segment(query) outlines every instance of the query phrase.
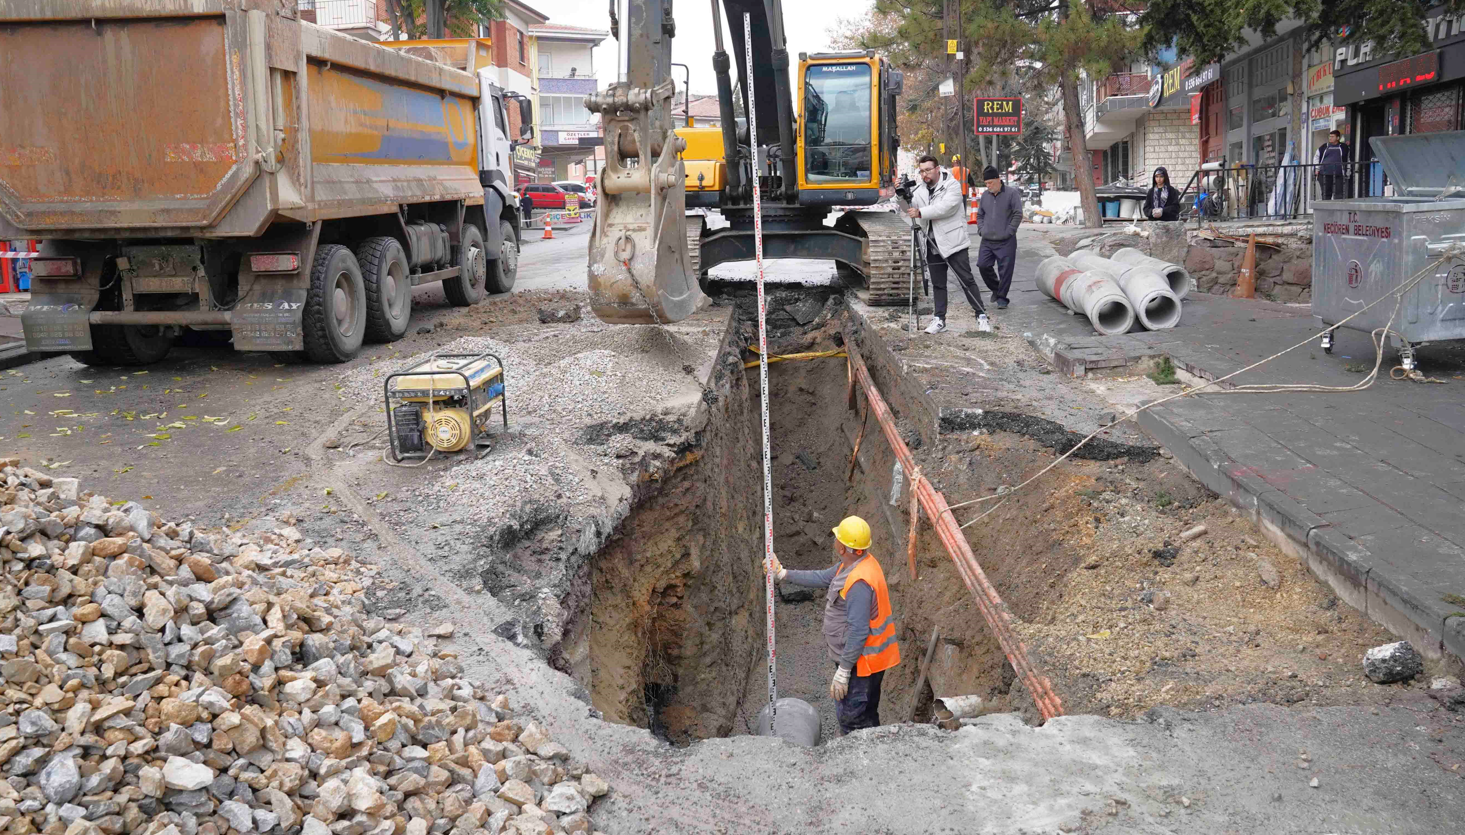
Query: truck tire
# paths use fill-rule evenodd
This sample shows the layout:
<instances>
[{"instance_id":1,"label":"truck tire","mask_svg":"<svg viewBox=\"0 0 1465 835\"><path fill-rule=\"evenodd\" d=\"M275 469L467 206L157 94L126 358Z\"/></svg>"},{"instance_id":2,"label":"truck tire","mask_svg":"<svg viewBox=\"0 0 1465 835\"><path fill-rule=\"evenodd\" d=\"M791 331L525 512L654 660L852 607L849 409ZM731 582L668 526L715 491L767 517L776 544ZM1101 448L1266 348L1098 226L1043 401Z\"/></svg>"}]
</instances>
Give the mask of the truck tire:
<instances>
[{"instance_id":1,"label":"truck tire","mask_svg":"<svg viewBox=\"0 0 1465 835\"><path fill-rule=\"evenodd\" d=\"M366 298L360 266L350 250L338 243L319 247L314 260L307 297L302 318L303 338L306 357L313 363L342 363L350 360L358 353L363 343L366 317Z\"/></svg>"},{"instance_id":2,"label":"truck tire","mask_svg":"<svg viewBox=\"0 0 1465 835\"><path fill-rule=\"evenodd\" d=\"M406 335L411 314L412 290L409 266L404 249L398 239L388 236L368 238L357 247L355 256L361 269L366 299L365 337L367 341L384 343L396 341Z\"/></svg>"},{"instance_id":3,"label":"truck tire","mask_svg":"<svg viewBox=\"0 0 1465 835\"><path fill-rule=\"evenodd\" d=\"M461 270L460 275L442 282L443 291L448 301L455 306L470 306L481 301L485 293L487 266L482 233L476 225L466 222L463 226L457 261Z\"/></svg>"},{"instance_id":4,"label":"truck tire","mask_svg":"<svg viewBox=\"0 0 1465 835\"><path fill-rule=\"evenodd\" d=\"M84 364L97 367L118 366L146 366L162 360L169 352L175 340L174 332L167 326L110 325L90 325L93 350L71 353L73 357Z\"/></svg>"},{"instance_id":5,"label":"truck tire","mask_svg":"<svg viewBox=\"0 0 1465 835\"><path fill-rule=\"evenodd\" d=\"M503 244L498 257L489 264L487 272L487 290L492 293L507 293L511 291L516 280L519 258L519 246L512 226L507 220L499 220L499 226Z\"/></svg>"}]
</instances>

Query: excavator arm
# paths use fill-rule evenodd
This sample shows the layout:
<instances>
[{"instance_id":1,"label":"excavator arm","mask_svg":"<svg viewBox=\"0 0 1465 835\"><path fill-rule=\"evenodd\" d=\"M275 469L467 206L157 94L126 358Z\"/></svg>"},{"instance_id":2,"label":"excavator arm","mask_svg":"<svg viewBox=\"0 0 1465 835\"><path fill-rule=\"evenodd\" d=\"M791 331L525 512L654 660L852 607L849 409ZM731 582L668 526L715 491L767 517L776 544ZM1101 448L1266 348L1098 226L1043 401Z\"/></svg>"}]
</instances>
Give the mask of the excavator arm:
<instances>
[{"instance_id":1,"label":"excavator arm","mask_svg":"<svg viewBox=\"0 0 1465 835\"><path fill-rule=\"evenodd\" d=\"M671 45L675 30L671 0L611 0L612 31L618 42L618 82L586 98L586 108L602 115L606 161L599 180L600 201L590 236L588 278L592 309L602 321L615 324L671 323L687 318L703 298L687 252L684 170L681 155L685 142L674 134L670 111L675 90L671 75Z\"/></svg>"}]
</instances>

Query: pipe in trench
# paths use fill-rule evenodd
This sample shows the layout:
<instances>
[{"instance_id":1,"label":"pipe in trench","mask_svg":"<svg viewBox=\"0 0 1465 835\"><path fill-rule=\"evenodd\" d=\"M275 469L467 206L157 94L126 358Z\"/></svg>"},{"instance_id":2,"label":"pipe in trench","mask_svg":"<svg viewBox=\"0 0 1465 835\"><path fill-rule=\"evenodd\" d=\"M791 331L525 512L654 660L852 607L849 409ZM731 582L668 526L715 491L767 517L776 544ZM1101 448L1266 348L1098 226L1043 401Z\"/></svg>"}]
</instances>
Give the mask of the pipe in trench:
<instances>
[{"instance_id":1,"label":"pipe in trench","mask_svg":"<svg viewBox=\"0 0 1465 835\"><path fill-rule=\"evenodd\" d=\"M1178 299L1183 300L1188 297L1194 284L1193 278L1183 266L1152 257L1133 247L1126 247L1118 250L1111 256L1111 260L1121 264L1146 268L1158 273L1164 277Z\"/></svg>"},{"instance_id":2,"label":"pipe in trench","mask_svg":"<svg viewBox=\"0 0 1465 835\"><path fill-rule=\"evenodd\" d=\"M873 381L850 333L844 333L849 373L865 393L869 406L905 472L912 475L912 488L964 582L973 595L977 607L1018 676L1030 693L1043 720L1064 715L1062 704L1047 677L1041 674L1029 657L1025 646L1012 628L1014 617L983 571L943 495L917 470L912 453L900 435L891 412Z\"/></svg>"},{"instance_id":3,"label":"pipe in trench","mask_svg":"<svg viewBox=\"0 0 1465 835\"><path fill-rule=\"evenodd\" d=\"M1038 286L1047 295L1063 304L1072 311L1087 316L1096 331L1103 335L1117 335L1126 333L1133 328L1136 320L1135 312L1121 288L1107 275L1083 271L1068 259L1061 256L1052 256L1041 262L1037 275Z\"/></svg>"},{"instance_id":4,"label":"pipe in trench","mask_svg":"<svg viewBox=\"0 0 1465 835\"><path fill-rule=\"evenodd\" d=\"M1164 277L1148 268L1119 263L1090 252L1080 251L1070 255L1069 260L1076 266L1091 273L1105 274L1113 278L1129 300L1141 324L1148 330L1161 330L1175 327L1181 319L1181 304Z\"/></svg>"}]
</instances>

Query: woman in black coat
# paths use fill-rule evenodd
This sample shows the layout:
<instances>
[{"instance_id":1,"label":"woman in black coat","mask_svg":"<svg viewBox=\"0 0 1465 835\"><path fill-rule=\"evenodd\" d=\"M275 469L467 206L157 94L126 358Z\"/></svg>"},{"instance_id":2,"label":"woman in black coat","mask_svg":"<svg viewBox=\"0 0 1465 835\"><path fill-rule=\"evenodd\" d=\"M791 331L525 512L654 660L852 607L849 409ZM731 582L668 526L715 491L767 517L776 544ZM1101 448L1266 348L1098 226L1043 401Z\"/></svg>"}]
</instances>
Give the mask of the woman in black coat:
<instances>
[{"instance_id":1,"label":"woman in black coat","mask_svg":"<svg viewBox=\"0 0 1465 835\"><path fill-rule=\"evenodd\" d=\"M1178 221L1180 208L1179 191L1170 183L1167 170L1163 167L1157 167L1154 173L1152 187L1148 190L1143 209L1144 220Z\"/></svg>"}]
</instances>

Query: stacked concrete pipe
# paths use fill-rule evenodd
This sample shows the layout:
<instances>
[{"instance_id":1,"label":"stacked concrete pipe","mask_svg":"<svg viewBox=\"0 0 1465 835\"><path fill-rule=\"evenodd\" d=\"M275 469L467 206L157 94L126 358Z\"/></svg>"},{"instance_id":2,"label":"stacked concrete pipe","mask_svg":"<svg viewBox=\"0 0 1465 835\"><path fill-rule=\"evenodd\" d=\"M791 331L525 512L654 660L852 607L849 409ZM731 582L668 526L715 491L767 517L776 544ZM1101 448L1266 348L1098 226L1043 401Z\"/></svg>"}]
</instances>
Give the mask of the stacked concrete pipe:
<instances>
[{"instance_id":1,"label":"stacked concrete pipe","mask_svg":"<svg viewBox=\"0 0 1465 835\"><path fill-rule=\"evenodd\" d=\"M1135 248L1127 247L1114 252L1112 261L1127 265L1146 268L1158 273L1166 279L1177 299L1183 300L1188 297L1194 283L1192 277L1183 266L1152 257Z\"/></svg>"},{"instance_id":2,"label":"stacked concrete pipe","mask_svg":"<svg viewBox=\"0 0 1465 835\"><path fill-rule=\"evenodd\" d=\"M1047 295L1065 305L1068 309L1086 316L1096 331L1103 335L1114 335L1126 333L1134 326L1135 312L1119 285L1106 274L1083 271L1068 259L1061 256L1052 256L1040 263L1037 276L1038 287Z\"/></svg>"},{"instance_id":3,"label":"stacked concrete pipe","mask_svg":"<svg viewBox=\"0 0 1465 835\"><path fill-rule=\"evenodd\" d=\"M1072 263L1078 268L1107 275L1117 283L1132 306L1141 325L1148 330L1158 330L1172 328L1180 322L1182 305L1163 276L1148 268L1123 264L1086 251L1078 251L1069 256Z\"/></svg>"}]
</instances>

